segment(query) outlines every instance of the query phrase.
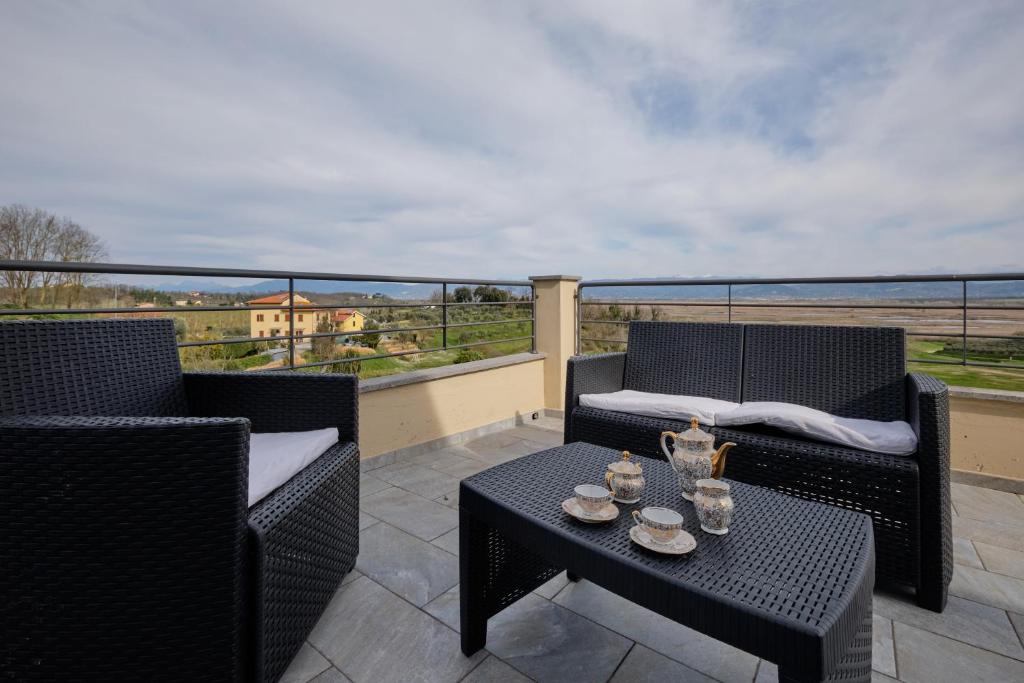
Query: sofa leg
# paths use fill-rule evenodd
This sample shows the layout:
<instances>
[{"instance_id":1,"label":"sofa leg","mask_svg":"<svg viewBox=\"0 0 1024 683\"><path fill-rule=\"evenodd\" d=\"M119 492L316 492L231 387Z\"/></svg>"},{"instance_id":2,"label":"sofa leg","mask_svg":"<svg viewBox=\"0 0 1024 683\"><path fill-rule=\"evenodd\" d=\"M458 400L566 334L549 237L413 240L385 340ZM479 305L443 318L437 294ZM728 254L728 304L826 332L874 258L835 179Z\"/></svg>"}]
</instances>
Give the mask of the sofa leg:
<instances>
[{"instance_id":1,"label":"sofa leg","mask_svg":"<svg viewBox=\"0 0 1024 683\"><path fill-rule=\"evenodd\" d=\"M948 597L948 587L944 584L938 587L929 589L921 587L917 588L916 599L917 604L921 607L935 612L942 613L947 603Z\"/></svg>"}]
</instances>

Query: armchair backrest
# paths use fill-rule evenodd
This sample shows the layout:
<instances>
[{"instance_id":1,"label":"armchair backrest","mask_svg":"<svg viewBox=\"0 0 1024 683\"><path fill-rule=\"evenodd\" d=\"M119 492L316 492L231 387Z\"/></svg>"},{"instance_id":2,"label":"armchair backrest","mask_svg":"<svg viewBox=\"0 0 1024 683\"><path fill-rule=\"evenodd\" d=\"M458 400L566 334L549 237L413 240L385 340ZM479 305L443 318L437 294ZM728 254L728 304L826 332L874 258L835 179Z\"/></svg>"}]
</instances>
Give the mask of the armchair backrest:
<instances>
[{"instance_id":1,"label":"armchair backrest","mask_svg":"<svg viewBox=\"0 0 1024 683\"><path fill-rule=\"evenodd\" d=\"M905 419L906 401L905 332L902 328L783 325L747 325L745 329L743 401L776 401L800 404L844 417L889 421Z\"/></svg>"},{"instance_id":2,"label":"armchair backrest","mask_svg":"<svg viewBox=\"0 0 1024 683\"><path fill-rule=\"evenodd\" d=\"M168 319L108 319L104 320L61 320L0 322L0 415L160 416L186 416L187 410L181 367L175 341L173 322Z\"/></svg>"},{"instance_id":3,"label":"armchair backrest","mask_svg":"<svg viewBox=\"0 0 1024 683\"><path fill-rule=\"evenodd\" d=\"M738 402L740 398L743 326L738 324L662 322L633 321L629 326L623 388L632 390L665 394L702 396Z\"/></svg>"}]
</instances>

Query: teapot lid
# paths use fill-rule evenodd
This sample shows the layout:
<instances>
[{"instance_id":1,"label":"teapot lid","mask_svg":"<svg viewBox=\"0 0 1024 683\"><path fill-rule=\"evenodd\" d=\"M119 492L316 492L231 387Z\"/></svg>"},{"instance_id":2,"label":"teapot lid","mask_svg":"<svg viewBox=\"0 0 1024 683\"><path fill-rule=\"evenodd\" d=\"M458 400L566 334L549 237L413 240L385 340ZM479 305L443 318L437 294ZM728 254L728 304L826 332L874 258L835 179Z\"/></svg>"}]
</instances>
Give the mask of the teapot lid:
<instances>
[{"instance_id":1,"label":"teapot lid","mask_svg":"<svg viewBox=\"0 0 1024 683\"><path fill-rule=\"evenodd\" d=\"M696 442L714 442L714 435L699 429L699 421L697 417L691 417L691 428L679 434L678 440Z\"/></svg>"},{"instance_id":2,"label":"teapot lid","mask_svg":"<svg viewBox=\"0 0 1024 683\"><path fill-rule=\"evenodd\" d=\"M642 470L641 466L637 463L630 462L631 454L627 451L623 451L621 460L613 462L608 465L608 469L618 474L624 474L631 475L640 474Z\"/></svg>"}]
</instances>

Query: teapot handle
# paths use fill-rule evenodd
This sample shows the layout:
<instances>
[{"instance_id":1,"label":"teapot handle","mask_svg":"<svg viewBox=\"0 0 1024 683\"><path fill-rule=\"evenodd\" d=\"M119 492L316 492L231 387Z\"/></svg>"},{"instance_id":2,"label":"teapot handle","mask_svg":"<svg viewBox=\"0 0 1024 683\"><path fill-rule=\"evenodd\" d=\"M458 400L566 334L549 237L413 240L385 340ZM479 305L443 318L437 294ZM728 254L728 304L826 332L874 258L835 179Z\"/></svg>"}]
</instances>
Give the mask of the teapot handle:
<instances>
[{"instance_id":1,"label":"teapot handle","mask_svg":"<svg viewBox=\"0 0 1024 683\"><path fill-rule=\"evenodd\" d=\"M609 471L605 471L605 478L606 488L610 490L614 494L615 492L612 486L611 481L613 476L613 472Z\"/></svg>"},{"instance_id":2,"label":"teapot handle","mask_svg":"<svg viewBox=\"0 0 1024 683\"><path fill-rule=\"evenodd\" d=\"M672 453L668 450L666 442L667 437L672 437L674 443L678 436L678 434L670 431L663 431L660 439L661 447L669 462L674 468Z\"/></svg>"}]
</instances>

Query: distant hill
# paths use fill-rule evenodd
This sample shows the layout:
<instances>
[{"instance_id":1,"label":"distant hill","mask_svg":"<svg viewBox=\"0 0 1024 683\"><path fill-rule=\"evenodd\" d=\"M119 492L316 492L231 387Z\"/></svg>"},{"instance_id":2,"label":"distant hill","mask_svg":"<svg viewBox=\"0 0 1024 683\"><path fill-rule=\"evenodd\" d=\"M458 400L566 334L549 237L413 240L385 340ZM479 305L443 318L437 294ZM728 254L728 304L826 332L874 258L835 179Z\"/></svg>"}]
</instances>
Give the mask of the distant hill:
<instances>
[{"instance_id":1,"label":"distant hill","mask_svg":"<svg viewBox=\"0 0 1024 683\"><path fill-rule=\"evenodd\" d=\"M373 294L382 294L393 299L408 300L427 300L436 291L440 291L441 285L406 283L356 282L344 281L300 281L295 282L295 289L302 292ZM242 286L232 286L210 281L186 281L171 283L164 283L151 287L159 291L172 292L198 291L203 293L248 294L255 295L288 291L288 280L270 280Z\"/></svg>"}]
</instances>

